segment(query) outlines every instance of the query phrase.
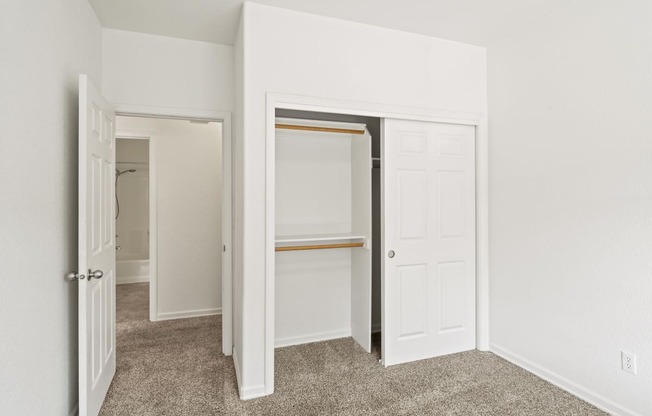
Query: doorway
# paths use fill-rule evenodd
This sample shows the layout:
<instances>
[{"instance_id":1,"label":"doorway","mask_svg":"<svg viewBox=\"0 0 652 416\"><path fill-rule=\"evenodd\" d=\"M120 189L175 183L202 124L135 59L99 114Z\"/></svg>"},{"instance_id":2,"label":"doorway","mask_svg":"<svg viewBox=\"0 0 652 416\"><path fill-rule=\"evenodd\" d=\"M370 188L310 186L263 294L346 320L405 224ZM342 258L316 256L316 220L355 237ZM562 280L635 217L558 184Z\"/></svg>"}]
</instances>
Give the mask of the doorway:
<instances>
[{"instance_id":1,"label":"doorway","mask_svg":"<svg viewBox=\"0 0 652 416\"><path fill-rule=\"evenodd\" d=\"M116 121L118 143L116 157L116 179L117 245L117 314L142 318L143 305L148 305L148 320L157 321L220 314L222 305L222 159L223 123L209 120L189 120L148 117L117 116ZM147 205L150 209L145 213L141 212Z\"/></svg>"},{"instance_id":2,"label":"doorway","mask_svg":"<svg viewBox=\"0 0 652 416\"><path fill-rule=\"evenodd\" d=\"M149 319L150 251L150 177L149 166L150 138L116 138L115 194L116 264L116 323Z\"/></svg>"}]
</instances>

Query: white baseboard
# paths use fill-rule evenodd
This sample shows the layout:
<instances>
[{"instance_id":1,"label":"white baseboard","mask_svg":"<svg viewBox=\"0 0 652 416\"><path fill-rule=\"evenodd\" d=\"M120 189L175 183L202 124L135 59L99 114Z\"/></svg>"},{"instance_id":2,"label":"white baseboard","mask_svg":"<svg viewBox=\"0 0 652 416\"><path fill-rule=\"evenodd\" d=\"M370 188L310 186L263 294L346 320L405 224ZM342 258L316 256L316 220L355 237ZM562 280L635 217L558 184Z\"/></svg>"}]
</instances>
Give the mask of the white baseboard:
<instances>
[{"instance_id":1,"label":"white baseboard","mask_svg":"<svg viewBox=\"0 0 652 416\"><path fill-rule=\"evenodd\" d=\"M233 347L232 352L232 354L236 376L236 380L239 392L240 392L240 386L242 385L241 380L239 362L237 351L235 347Z\"/></svg>"},{"instance_id":2,"label":"white baseboard","mask_svg":"<svg viewBox=\"0 0 652 416\"><path fill-rule=\"evenodd\" d=\"M79 408L79 403L77 403L74 407L69 414L69 416L77 416Z\"/></svg>"},{"instance_id":3,"label":"white baseboard","mask_svg":"<svg viewBox=\"0 0 652 416\"><path fill-rule=\"evenodd\" d=\"M351 336L351 330L349 329L336 331L316 333L294 337L289 337L277 339L275 341L275 348L297 345L308 343L324 341L332 339L342 338Z\"/></svg>"},{"instance_id":4,"label":"white baseboard","mask_svg":"<svg viewBox=\"0 0 652 416\"><path fill-rule=\"evenodd\" d=\"M172 312L157 313L156 321L178 319L196 317L206 316L213 315L221 315L222 311L221 307L216 308L202 309L195 310Z\"/></svg>"},{"instance_id":5,"label":"white baseboard","mask_svg":"<svg viewBox=\"0 0 652 416\"><path fill-rule=\"evenodd\" d=\"M149 282L150 280L149 274L144 276L129 276L117 277L116 280L116 284L120 285L121 284L143 283Z\"/></svg>"},{"instance_id":6,"label":"white baseboard","mask_svg":"<svg viewBox=\"0 0 652 416\"><path fill-rule=\"evenodd\" d=\"M232 356L233 358L238 388L239 396L241 400L248 400L258 398L267 395L265 391L265 385L259 385L248 387L242 385L239 362L240 362L239 357L237 350L234 347Z\"/></svg>"},{"instance_id":7,"label":"white baseboard","mask_svg":"<svg viewBox=\"0 0 652 416\"><path fill-rule=\"evenodd\" d=\"M265 385L258 385L256 386L247 387L243 386L239 388L239 392L241 400L249 400L254 399L268 395L266 392Z\"/></svg>"},{"instance_id":8,"label":"white baseboard","mask_svg":"<svg viewBox=\"0 0 652 416\"><path fill-rule=\"evenodd\" d=\"M589 403L598 408L615 416L643 416L600 395L554 372L544 368L512 352L494 344L490 344L490 351L499 356L545 380L579 398Z\"/></svg>"}]
</instances>

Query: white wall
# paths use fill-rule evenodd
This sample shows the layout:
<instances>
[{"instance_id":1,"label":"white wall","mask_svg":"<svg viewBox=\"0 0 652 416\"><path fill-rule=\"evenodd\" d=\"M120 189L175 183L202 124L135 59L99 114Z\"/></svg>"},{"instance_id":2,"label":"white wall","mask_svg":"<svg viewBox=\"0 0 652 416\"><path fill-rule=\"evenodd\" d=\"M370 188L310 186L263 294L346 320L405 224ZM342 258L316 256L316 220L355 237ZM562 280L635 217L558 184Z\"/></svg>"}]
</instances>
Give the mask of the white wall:
<instances>
[{"instance_id":1,"label":"white wall","mask_svg":"<svg viewBox=\"0 0 652 416\"><path fill-rule=\"evenodd\" d=\"M116 149L116 163L139 164L149 165L149 145L146 140L134 139L126 139L118 137Z\"/></svg>"},{"instance_id":2,"label":"white wall","mask_svg":"<svg viewBox=\"0 0 652 416\"><path fill-rule=\"evenodd\" d=\"M245 129L241 131L242 147L236 149L236 160L241 159L245 174L239 190L243 195L243 227L242 256L235 259L244 267L242 275L236 274L235 299L243 310L242 339L235 338L236 350L241 356L241 395L252 396L270 392L271 383L265 381L265 325L265 154L266 118L265 101L267 92L275 92L414 108L437 109L479 114L486 114L486 77L484 48L328 18L249 3L245 3L243 33L244 57L243 80Z\"/></svg>"},{"instance_id":3,"label":"white wall","mask_svg":"<svg viewBox=\"0 0 652 416\"><path fill-rule=\"evenodd\" d=\"M98 87L101 81L101 28L87 0L47 1L8 0L2 2L0 17L0 193L0 369L0 407L2 414L21 415L69 414L77 404L77 283L64 281L64 274L77 268L77 201L78 73L86 73Z\"/></svg>"},{"instance_id":4,"label":"white wall","mask_svg":"<svg viewBox=\"0 0 652 416\"><path fill-rule=\"evenodd\" d=\"M198 109L218 111L231 111L233 107L233 46L224 45L109 29L103 29L103 69L104 79L102 90L106 98L115 105L129 105L152 106L187 109Z\"/></svg>"},{"instance_id":5,"label":"white wall","mask_svg":"<svg viewBox=\"0 0 652 416\"><path fill-rule=\"evenodd\" d=\"M121 131L136 131L153 133L150 164L156 164L157 177L156 184L158 220L157 225L158 237L157 266L158 318L164 319L188 315L199 315L219 312L221 307L221 259L222 253L221 232L221 207L222 123L193 123L181 120L138 118L118 116L115 127Z\"/></svg>"},{"instance_id":6,"label":"white wall","mask_svg":"<svg viewBox=\"0 0 652 416\"><path fill-rule=\"evenodd\" d=\"M652 146L652 42L652 3L646 0L577 0L565 10L488 48L490 128L490 213L491 339L492 349L542 374L616 414L652 415ZM627 350L638 355L638 376L620 370L620 350Z\"/></svg>"}]
</instances>

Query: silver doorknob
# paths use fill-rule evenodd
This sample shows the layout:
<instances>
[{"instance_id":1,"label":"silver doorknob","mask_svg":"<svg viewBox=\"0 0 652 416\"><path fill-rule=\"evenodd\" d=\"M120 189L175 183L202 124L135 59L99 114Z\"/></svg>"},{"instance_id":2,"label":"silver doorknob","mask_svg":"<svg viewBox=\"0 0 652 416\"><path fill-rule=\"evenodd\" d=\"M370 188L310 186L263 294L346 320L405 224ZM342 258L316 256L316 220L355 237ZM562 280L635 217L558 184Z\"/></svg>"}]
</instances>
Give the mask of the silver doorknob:
<instances>
[{"instance_id":1,"label":"silver doorknob","mask_svg":"<svg viewBox=\"0 0 652 416\"><path fill-rule=\"evenodd\" d=\"M88 279L89 281L93 278L99 279L103 277L103 272L100 270L92 271L90 268L88 271Z\"/></svg>"},{"instance_id":2,"label":"silver doorknob","mask_svg":"<svg viewBox=\"0 0 652 416\"><path fill-rule=\"evenodd\" d=\"M388 253L388 257L390 258L394 258L395 256L395 252L392 250L391 249Z\"/></svg>"},{"instance_id":3,"label":"silver doorknob","mask_svg":"<svg viewBox=\"0 0 652 416\"><path fill-rule=\"evenodd\" d=\"M85 277L82 273L82 275L77 274L79 273L75 271L71 271L65 276L67 280L72 281L85 279Z\"/></svg>"}]
</instances>

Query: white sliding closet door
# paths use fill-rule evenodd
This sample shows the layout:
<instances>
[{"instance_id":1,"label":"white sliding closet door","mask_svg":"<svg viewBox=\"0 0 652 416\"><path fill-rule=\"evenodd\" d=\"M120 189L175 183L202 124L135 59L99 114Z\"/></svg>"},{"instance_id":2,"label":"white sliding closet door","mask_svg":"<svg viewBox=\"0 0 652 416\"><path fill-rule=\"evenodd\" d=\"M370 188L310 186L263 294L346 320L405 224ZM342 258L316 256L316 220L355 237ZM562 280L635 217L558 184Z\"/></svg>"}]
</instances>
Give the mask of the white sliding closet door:
<instances>
[{"instance_id":1,"label":"white sliding closet door","mask_svg":"<svg viewBox=\"0 0 652 416\"><path fill-rule=\"evenodd\" d=\"M475 280L475 128L471 126L386 119L383 121L382 158L383 275L382 280L382 359L385 366L469 350L475 348Z\"/></svg>"}]
</instances>

